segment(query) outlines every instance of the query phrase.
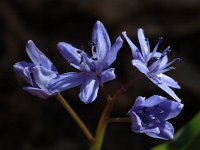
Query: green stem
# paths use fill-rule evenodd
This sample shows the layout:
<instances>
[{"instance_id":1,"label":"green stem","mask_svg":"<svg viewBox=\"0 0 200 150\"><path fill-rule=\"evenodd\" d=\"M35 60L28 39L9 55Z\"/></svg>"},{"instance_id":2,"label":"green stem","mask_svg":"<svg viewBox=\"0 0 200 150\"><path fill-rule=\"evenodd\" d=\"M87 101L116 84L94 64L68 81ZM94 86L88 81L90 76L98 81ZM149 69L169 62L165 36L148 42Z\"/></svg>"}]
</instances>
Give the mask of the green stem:
<instances>
[{"instance_id":1,"label":"green stem","mask_svg":"<svg viewBox=\"0 0 200 150\"><path fill-rule=\"evenodd\" d=\"M93 143L92 144L90 148L90 150L100 150L102 145L106 129L109 118L109 115L112 109L114 101L112 99L108 99L110 100L107 100L107 103L102 114L97 127L95 138L95 142Z\"/></svg>"},{"instance_id":2,"label":"green stem","mask_svg":"<svg viewBox=\"0 0 200 150\"><path fill-rule=\"evenodd\" d=\"M90 150L99 150L101 149L104 137L107 126L108 120L109 120L109 116L113 106L114 102L112 98L107 92L103 85L104 84L100 84L100 86L104 93L107 99L107 102L102 114L98 123L97 130L96 128L95 142L91 144Z\"/></svg>"},{"instance_id":3,"label":"green stem","mask_svg":"<svg viewBox=\"0 0 200 150\"><path fill-rule=\"evenodd\" d=\"M59 92L56 96L56 97L59 102L69 114L79 127L82 131L88 140L92 143L94 142L94 138L86 126L83 122L75 112L64 98Z\"/></svg>"},{"instance_id":4,"label":"green stem","mask_svg":"<svg viewBox=\"0 0 200 150\"><path fill-rule=\"evenodd\" d=\"M103 92L107 99L107 102L102 114L98 123L97 130L96 129L95 139L94 143L91 144L90 149L91 150L100 150L102 146L104 137L108 122L110 122L109 117L111 111L115 102L121 95L125 93L130 86L135 82L137 78L135 79L133 79L123 86L116 91L112 97L110 96L104 87L100 79L99 80L100 86Z\"/></svg>"}]
</instances>

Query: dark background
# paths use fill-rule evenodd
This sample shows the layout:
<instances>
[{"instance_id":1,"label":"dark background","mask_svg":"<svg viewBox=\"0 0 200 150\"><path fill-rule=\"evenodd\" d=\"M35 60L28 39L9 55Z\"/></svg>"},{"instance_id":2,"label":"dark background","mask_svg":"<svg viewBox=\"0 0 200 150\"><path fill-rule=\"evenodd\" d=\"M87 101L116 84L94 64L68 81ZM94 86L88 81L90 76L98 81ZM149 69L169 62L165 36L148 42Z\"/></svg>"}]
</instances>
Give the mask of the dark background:
<instances>
[{"instance_id":1,"label":"dark background","mask_svg":"<svg viewBox=\"0 0 200 150\"><path fill-rule=\"evenodd\" d=\"M74 70L67 67L67 63L59 53L55 45L62 40L70 43L77 47L83 47L88 50L87 44L90 40L93 24L98 20L103 22L110 36L112 43L121 32L126 30L138 47L137 34L137 29L141 26L145 31L146 35L150 40L152 49L156 43L159 36L164 36L164 43L159 50L161 50L170 44L172 51L169 55L170 60L177 57L181 57L181 62L175 64L177 69L168 73L179 82L182 88L181 90L176 90L177 95L182 99L185 106L181 114L176 118L171 121L175 127L176 131L188 121L199 111L200 105L200 73L199 69L200 59L200 4L198 0L178 0L174 1L142 0L78 0L0 0L0 150L72 150L87 149L89 145L81 131L65 111L53 97L46 100L40 99L29 94L22 90L22 87L27 85L24 80L13 72L12 66L15 62L24 60L30 61L25 51L25 45L28 40L32 39L38 47L41 50L51 59L61 73ZM108 126L103 147L104 150L126 150L130 149L145 150L163 142L162 140L157 139L153 139L142 134L137 134L132 132L129 123L114 124L113 123ZM79 87L63 92L63 95L86 123L94 134L97 123L105 102L105 98L100 90L97 100L93 104L86 105L79 101L78 97ZM171 98L161 90L146 79L138 81L129 89L127 93L120 97L114 108L111 116L116 117L118 116L125 117L134 102L135 98L140 95L148 97L154 94L159 94ZM109 92L112 93L122 85L141 74L131 65L132 56L129 47L125 41L122 49L119 51L118 58L112 66L116 68L117 79L110 82L105 85Z\"/></svg>"}]
</instances>

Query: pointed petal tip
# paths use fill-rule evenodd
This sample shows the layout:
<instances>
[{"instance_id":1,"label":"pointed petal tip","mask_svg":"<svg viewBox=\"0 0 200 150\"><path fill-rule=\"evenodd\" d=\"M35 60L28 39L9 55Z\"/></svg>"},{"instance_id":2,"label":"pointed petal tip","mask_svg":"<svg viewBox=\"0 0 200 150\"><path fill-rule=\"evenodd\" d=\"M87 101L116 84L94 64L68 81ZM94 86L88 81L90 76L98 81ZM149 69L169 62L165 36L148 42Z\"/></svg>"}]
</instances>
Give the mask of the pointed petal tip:
<instances>
[{"instance_id":1,"label":"pointed petal tip","mask_svg":"<svg viewBox=\"0 0 200 150\"><path fill-rule=\"evenodd\" d=\"M138 28L138 32L143 32L143 28Z\"/></svg>"},{"instance_id":2,"label":"pointed petal tip","mask_svg":"<svg viewBox=\"0 0 200 150\"><path fill-rule=\"evenodd\" d=\"M30 44L34 42L32 40L29 40L28 39L27 44Z\"/></svg>"},{"instance_id":3,"label":"pointed petal tip","mask_svg":"<svg viewBox=\"0 0 200 150\"><path fill-rule=\"evenodd\" d=\"M122 35L126 35L126 31L124 31L123 30Z\"/></svg>"},{"instance_id":4,"label":"pointed petal tip","mask_svg":"<svg viewBox=\"0 0 200 150\"><path fill-rule=\"evenodd\" d=\"M32 40L28 40L26 44L26 47L29 49L31 45L35 45L34 44Z\"/></svg>"},{"instance_id":5,"label":"pointed petal tip","mask_svg":"<svg viewBox=\"0 0 200 150\"><path fill-rule=\"evenodd\" d=\"M59 42L57 45L57 47L59 51L63 49L67 43L63 42ZM70 45L70 44L69 43L69 45Z\"/></svg>"},{"instance_id":6,"label":"pointed petal tip","mask_svg":"<svg viewBox=\"0 0 200 150\"><path fill-rule=\"evenodd\" d=\"M180 110L183 109L184 105L185 104L180 103L179 107L178 107Z\"/></svg>"}]
</instances>

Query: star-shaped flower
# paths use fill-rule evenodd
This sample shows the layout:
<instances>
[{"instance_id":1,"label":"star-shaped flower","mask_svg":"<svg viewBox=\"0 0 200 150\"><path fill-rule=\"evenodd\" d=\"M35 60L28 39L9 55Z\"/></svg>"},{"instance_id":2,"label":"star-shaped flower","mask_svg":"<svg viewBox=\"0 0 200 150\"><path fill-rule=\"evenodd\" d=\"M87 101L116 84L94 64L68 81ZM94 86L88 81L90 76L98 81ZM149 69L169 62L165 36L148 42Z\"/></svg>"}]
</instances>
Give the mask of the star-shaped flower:
<instances>
[{"instance_id":1,"label":"star-shaped flower","mask_svg":"<svg viewBox=\"0 0 200 150\"><path fill-rule=\"evenodd\" d=\"M58 48L60 52L70 65L82 72L72 72L66 73L58 76L54 79L50 81L49 86L51 90L59 92L76 86L81 85L79 96L80 100L86 103L91 103L96 99L99 87L100 82L104 83L105 82L115 79L114 68L108 68L115 60L118 52L122 45L123 41L120 36L117 38L115 43L111 46L110 40L107 32L105 28L101 22L97 21L93 28L92 38L90 43L92 50L92 56L90 57L83 49L79 49L74 47L70 44L63 42L58 43Z\"/></svg>"},{"instance_id":2,"label":"star-shaped flower","mask_svg":"<svg viewBox=\"0 0 200 150\"><path fill-rule=\"evenodd\" d=\"M159 138L165 140L169 140L173 138L174 134L174 129L172 125L167 120L175 117L179 114L183 107L183 104L173 101L169 100L166 98L156 95L154 95L145 100L145 98L140 96L137 98L134 105L128 113L131 117L132 122L132 126L131 127L134 132L139 133L144 133L149 136L155 138Z\"/></svg>"},{"instance_id":3,"label":"star-shaped flower","mask_svg":"<svg viewBox=\"0 0 200 150\"><path fill-rule=\"evenodd\" d=\"M57 70L50 60L39 50L31 40L30 39L27 43L26 47L26 51L33 63L29 63L24 61L18 62L13 65L13 67L16 73L20 74L31 86L25 87L23 89L35 96L45 99L49 97L50 96L55 94L56 93L48 89L48 82L53 78L57 76Z\"/></svg>"},{"instance_id":4,"label":"star-shaped flower","mask_svg":"<svg viewBox=\"0 0 200 150\"><path fill-rule=\"evenodd\" d=\"M132 51L133 58L132 63L138 70L146 75L152 82L158 86L172 97L177 101L181 101L171 88L181 89L180 88L180 87L176 81L170 77L164 74L166 72L172 69L176 69L175 68L170 66L178 60L180 59L178 58L175 59L170 62L168 62L167 54L170 50L170 47L168 47L161 53L156 51L158 47L162 41L162 38L159 38L158 42L152 52L150 52L150 47L148 39L145 36L142 29L138 29L138 38L140 45L141 49L141 53L139 50L132 42L126 34L126 32L122 33L125 38L127 41Z\"/></svg>"}]
</instances>

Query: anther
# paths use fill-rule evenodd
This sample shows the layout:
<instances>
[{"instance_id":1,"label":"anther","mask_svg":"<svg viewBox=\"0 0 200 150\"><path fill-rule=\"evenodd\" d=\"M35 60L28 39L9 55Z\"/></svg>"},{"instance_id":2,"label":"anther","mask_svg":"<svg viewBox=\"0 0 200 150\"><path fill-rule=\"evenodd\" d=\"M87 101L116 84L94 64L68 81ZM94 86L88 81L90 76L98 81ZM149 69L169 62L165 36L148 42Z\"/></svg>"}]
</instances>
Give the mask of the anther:
<instances>
[{"instance_id":1,"label":"anther","mask_svg":"<svg viewBox=\"0 0 200 150\"><path fill-rule=\"evenodd\" d=\"M97 60L99 59L93 57L92 59L96 61Z\"/></svg>"},{"instance_id":2,"label":"anther","mask_svg":"<svg viewBox=\"0 0 200 150\"><path fill-rule=\"evenodd\" d=\"M153 127L153 124L151 123L146 126L150 128Z\"/></svg>"},{"instance_id":3,"label":"anther","mask_svg":"<svg viewBox=\"0 0 200 150\"><path fill-rule=\"evenodd\" d=\"M159 103L158 105L155 105L154 108L158 109L160 107Z\"/></svg>"},{"instance_id":4,"label":"anther","mask_svg":"<svg viewBox=\"0 0 200 150\"><path fill-rule=\"evenodd\" d=\"M164 112L164 110L160 110L160 112L158 113L163 114Z\"/></svg>"},{"instance_id":5,"label":"anther","mask_svg":"<svg viewBox=\"0 0 200 150\"><path fill-rule=\"evenodd\" d=\"M95 42L92 41L87 44L90 46L96 47L96 46Z\"/></svg>"},{"instance_id":6,"label":"anther","mask_svg":"<svg viewBox=\"0 0 200 150\"><path fill-rule=\"evenodd\" d=\"M157 57L153 57L148 61L147 66L148 67L150 66L160 58Z\"/></svg>"},{"instance_id":7,"label":"anther","mask_svg":"<svg viewBox=\"0 0 200 150\"><path fill-rule=\"evenodd\" d=\"M158 40L159 43L162 43L163 39L163 37L159 37Z\"/></svg>"},{"instance_id":8,"label":"anther","mask_svg":"<svg viewBox=\"0 0 200 150\"><path fill-rule=\"evenodd\" d=\"M83 56L81 56L81 59L79 63L80 65L83 61Z\"/></svg>"},{"instance_id":9,"label":"anther","mask_svg":"<svg viewBox=\"0 0 200 150\"><path fill-rule=\"evenodd\" d=\"M83 52L81 50L77 50L77 53L80 54Z\"/></svg>"},{"instance_id":10,"label":"anther","mask_svg":"<svg viewBox=\"0 0 200 150\"><path fill-rule=\"evenodd\" d=\"M162 53L160 58L162 58L170 52L171 52L170 46L167 47L167 49L166 47Z\"/></svg>"}]
</instances>

